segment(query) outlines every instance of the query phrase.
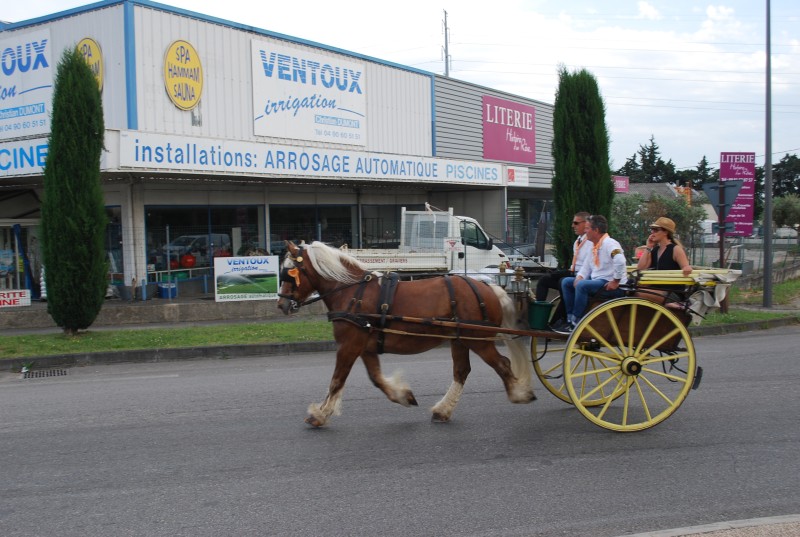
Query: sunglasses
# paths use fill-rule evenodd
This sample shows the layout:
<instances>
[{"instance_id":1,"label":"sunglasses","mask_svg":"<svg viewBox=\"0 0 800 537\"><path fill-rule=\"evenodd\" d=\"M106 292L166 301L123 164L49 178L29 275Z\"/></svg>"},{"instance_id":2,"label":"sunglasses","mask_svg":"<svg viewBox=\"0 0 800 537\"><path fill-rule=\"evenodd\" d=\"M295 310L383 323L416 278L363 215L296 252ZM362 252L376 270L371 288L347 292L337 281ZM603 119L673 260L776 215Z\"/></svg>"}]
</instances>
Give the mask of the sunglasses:
<instances>
[{"instance_id":1,"label":"sunglasses","mask_svg":"<svg viewBox=\"0 0 800 537\"><path fill-rule=\"evenodd\" d=\"M650 227L650 231L653 232L665 231L664 230L664 228L658 227Z\"/></svg>"},{"instance_id":2,"label":"sunglasses","mask_svg":"<svg viewBox=\"0 0 800 537\"><path fill-rule=\"evenodd\" d=\"M573 227L575 225L579 225L585 222L583 221L573 221L572 223Z\"/></svg>"}]
</instances>

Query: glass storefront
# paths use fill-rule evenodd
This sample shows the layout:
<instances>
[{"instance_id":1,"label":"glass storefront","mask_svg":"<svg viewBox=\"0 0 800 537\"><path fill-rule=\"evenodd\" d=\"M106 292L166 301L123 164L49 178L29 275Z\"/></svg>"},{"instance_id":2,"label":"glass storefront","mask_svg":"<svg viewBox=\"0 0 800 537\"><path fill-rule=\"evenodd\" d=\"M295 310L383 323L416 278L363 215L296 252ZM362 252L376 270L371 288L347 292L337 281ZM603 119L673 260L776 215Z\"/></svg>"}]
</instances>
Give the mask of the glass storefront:
<instances>
[{"instance_id":1,"label":"glass storefront","mask_svg":"<svg viewBox=\"0 0 800 537\"><path fill-rule=\"evenodd\" d=\"M284 205L272 205L270 209L270 224L272 248L274 252L283 253L285 239L297 242L304 241L309 243L316 240L338 247L344 244L352 245L353 231L353 222L357 221L355 215L356 207L347 205L340 206Z\"/></svg>"},{"instance_id":2,"label":"glass storefront","mask_svg":"<svg viewBox=\"0 0 800 537\"><path fill-rule=\"evenodd\" d=\"M43 261L39 236L39 218L35 219L9 219L0 221L0 289L30 289L32 298L39 298L41 289L41 278ZM109 282L115 284L123 284L123 255L122 251L121 210L119 206L106 207L108 222L105 233L104 252L109 264Z\"/></svg>"},{"instance_id":3,"label":"glass storefront","mask_svg":"<svg viewBox=\"0 0 800 537\"><path fill-rule=\"evenodd\" d=\"M552 247L553 205L550 201L539 199L509 198L507 208L508 229L506 242L518 253L522 253L526 255L543 256L548 253L547 249Z\"/></svg>"},{"instance_id":4,"label":"glass storefront","mask_svg":"<svg viewBox=\"0 0 800 537\"><path fill-rule=\"evenodd\" d=\"M145 209L145 223L148 276L150 281L162 281L164 272L178 271L178 277L193 277L208 273L213 266L214 258L267 252L264 212L261 206L220 207L216 206L190 207L164 207L150 206Z\"/></svg>"},{"instance_id":5,"label":"glass storefront","mask_svg":"<svg viewBox=\"0 0 800 537\"><path fill-rule=\"evenodd\" d=\"M340 247L345 244L354 248L396 248L399 244L400 234L401 206L393 205L362 205L359 223L358 207L354 205L331 206L321 205L272 205L270 209L271 250L275 253L282 253L285 240L312 242L318 240L335 247ZM408 205L407 210L420 210L424 207Z\"/></svg>"}]
</instances>

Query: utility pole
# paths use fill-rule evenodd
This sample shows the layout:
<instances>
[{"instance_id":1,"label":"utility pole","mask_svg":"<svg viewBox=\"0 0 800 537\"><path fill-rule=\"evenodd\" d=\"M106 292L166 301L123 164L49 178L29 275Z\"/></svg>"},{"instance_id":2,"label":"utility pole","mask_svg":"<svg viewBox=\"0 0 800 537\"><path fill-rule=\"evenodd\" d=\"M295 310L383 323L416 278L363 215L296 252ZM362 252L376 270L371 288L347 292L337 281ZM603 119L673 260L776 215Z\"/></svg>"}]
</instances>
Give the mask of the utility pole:
<instances>
[{"instance_id":1,"label":"utility pole","mask_svg":"<svg viewBox=\"0 0 800 537\"><path fill-rule=\"evenodd\" d=\"M772 229L772 166L771 149L772 145L771 134L771 45L770 0L766 0L766 107L765 128L766 132L765 145L764 207L763 228L764 246L764 261L763 272L764 276L763 291L763 307L772 308L772 240L773 236Z\"/></svg>"},{"instance_id":2,"label":"utility pole","mask_svg":"<svg viewBox=\"0 0 800 537\"><path fill-rule=\"evenodd\" d=\"M449 53L449 28L447 22L447 12L448 11L444 10L444 50L445 76L449 77L450 54Z\"/></svg>"}]
</instances>

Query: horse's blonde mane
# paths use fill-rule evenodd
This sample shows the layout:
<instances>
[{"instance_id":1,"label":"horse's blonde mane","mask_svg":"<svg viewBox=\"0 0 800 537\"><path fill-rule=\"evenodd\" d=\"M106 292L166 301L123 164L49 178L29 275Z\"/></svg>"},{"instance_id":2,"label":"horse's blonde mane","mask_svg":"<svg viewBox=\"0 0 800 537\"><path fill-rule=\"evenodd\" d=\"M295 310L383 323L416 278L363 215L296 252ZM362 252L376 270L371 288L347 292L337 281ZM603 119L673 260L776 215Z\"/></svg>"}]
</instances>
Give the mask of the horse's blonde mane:
<instances>
[{"instance_id":1,"label":"horse's blonde mane","mask_svg":"<svg viewBox=\"0 0 800 537\"><path fill-rule=\"evenodd\" d=\"M331 247L319 241L315 241L305 247L305 251L315 271L324 279L337 281L343 283L355 283L361 280L364 272L367 270L358 260L340 250Z\"/></svg>"}]
</instances>

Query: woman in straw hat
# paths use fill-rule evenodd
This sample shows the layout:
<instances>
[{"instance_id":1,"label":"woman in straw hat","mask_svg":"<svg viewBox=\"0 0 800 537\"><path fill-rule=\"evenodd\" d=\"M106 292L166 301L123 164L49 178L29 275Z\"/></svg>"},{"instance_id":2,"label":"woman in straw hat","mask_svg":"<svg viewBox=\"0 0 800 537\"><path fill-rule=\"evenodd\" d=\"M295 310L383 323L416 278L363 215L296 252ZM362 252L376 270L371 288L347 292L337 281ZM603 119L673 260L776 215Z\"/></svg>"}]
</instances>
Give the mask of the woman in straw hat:
<instances>
[{"instance_id":1,"label":"woman in straw hat","mask_svg":"<svg viewBox=\"0 0 800 537\"><path fill-rule=\"evenodd\" d=\"M679 241L674 237L675 229L674 221L665 217L659 217L650 227L650 234L647 240L647 244L637 264L639 270L651 269L658 270L681 270L684 276L688 276L693 270L690 264L685 250Z\"/></svg>"},{"instance_id":2,"label":"woman in straw hat","mask_svg":"<svg viewBox=\"0 0 800 537\"><path fill-rule=\"evenodd\" d=\"M650 234L637 264L638 270L681 270L684 276L688 276L693 269L689 263L686 251L678 240L674 237L675 227L674 221L665 217L659 217L650 227ZM659 285L647 291L637 294L637 295L663 304L666 300L669 291L675 289L671 285ZM667 306L679 307L678 303L671 303Z\"/></svg>"}]
</instances>

